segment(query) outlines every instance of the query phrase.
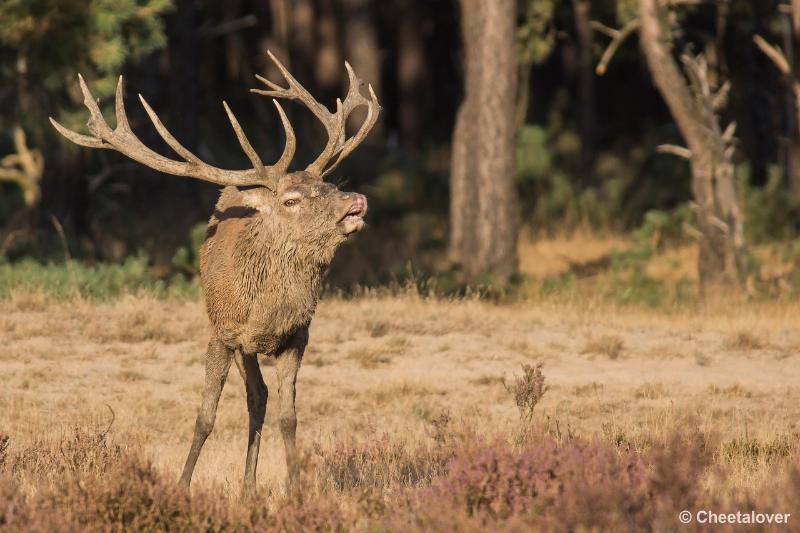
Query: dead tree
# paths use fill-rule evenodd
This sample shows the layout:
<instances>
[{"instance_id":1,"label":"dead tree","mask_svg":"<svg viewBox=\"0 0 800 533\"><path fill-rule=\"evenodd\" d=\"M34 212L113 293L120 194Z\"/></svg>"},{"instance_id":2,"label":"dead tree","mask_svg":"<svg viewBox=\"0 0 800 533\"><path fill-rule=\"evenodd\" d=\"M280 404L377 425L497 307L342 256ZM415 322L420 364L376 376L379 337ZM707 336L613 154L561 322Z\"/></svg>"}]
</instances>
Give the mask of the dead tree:
<instances>
[{"instance_id":1,"label":"dead tree","mask_svg":"<svg viewBox=\"0 0 800 533\"><path fill-rule=\"evenodd\" d=\"M794 117L790 114L786 117L789 122L786 128L789 132L787 140L785 139L790 192L794 198L800 200L800 79L798 79L798 67L796 63L791 61L779 46L770 44L761 35L753 35L753 41L757 46L771 61L780 72L792 96L789 106L794 108ZM800 43L800 0L792 0L791 5L784 5L778 6L788 12L783 15L790 17L790 35L786 36L785 43L788 48L797 47Z\"/></svg>"},{"instance_id":2,"label":"dead tree","mask_svg":"<svg viewBox=\"0 0 800 533\"><path fill-rule=\"evenodd\" d=\"M594 26L613 38L597 69L598 73L604 72L614 52L627 37L638 29L642 49L646 58L654 83L664 99L687 146L661 145L659 151L686 158L690 163L692 192L696 226L686 228L699 242L698 271L702 293L711 287L737 283L744 269L745 247L743 228L743 216L739 204L732 161L735 123L731 123L724 130L720 125L719 110L726 105L730 85L726 82L717 88L710 82L708 65L702 54L697 57L685 52L681 57L682 70L674 57L668 29L668 14L665 4L658 0L638 0L638 18L628 22L621 31L611 30L601 25Z\"/></svg>"},{"instance_id":3,"label":"dead tree","mask_svg":"<svg viewBox=\"0 0 800 533\"><path fill-rule=\"evenodd\" d=\"M246 385L249 422L244 488L254 489L261 432L266 412L267 389L259 368L258 353L276 358L280 431L284 440L289 486L297 477L295 394L296 377L308 339L308 329L318 301L324 274L338 246L350 235L363 229L367 205L364 195L340 192L334 185L323 181L365 138L377 120L380 107L370 85L368 98L361 94L362 83L345 62L351 85L344 101L338 100L335 113L318 102L270 53L272 60L288 85L287 89L259 76L269 90L252 90L264 96L301 101L323 125L329 138L321 154L302 171L288 172L297 145L293 129L278 101L274 101L286 133L286 147L276 164L264 165L227 104L222 102L237 138L253 167L245 170L225 170L204 162L182 145L163 125L158 117L140 95L141 102L160 136L183 160L170 159L146 147L131 130L124 108L122 77L116 91L116 128L109 127L86 83L80 78L84 101L91 114L88 124L90 135L76 133L51 120L55 128L68 139L84 147L115 150L155 170L174 175L191 177L224 186L208 227L200 253L200 275L212 332L206 355L205 387L191 447L180 481L188 487L202 447L213 428L218 402L231 364L234 360ZM354 136L347 138L343 124L355 108L367 108L366 118Z\"/></svg>"},{"instance_id":4,"label":"dead tree","mask_svg":"<svg viewBox=\"0 0 800 533\"><path fill-rule=\"evenodd\" d=\"M474 282L486 277L507 278L517 271L517 196L515 178L515 143L516 135L515 106L517 86L517 68L515 40L516 9L515 0L500 0L489 2L478 0L460 0L464 63L464 98L458 110L453 136L451 157L450 254L452 260L460 265L466 281Z\"/></svg>"},{"instance_id":5,"label":"dead tree","mask_svg":"<svg viewBox=\"0 0 800 533\"><path fill-rule=\"evenodd\" d=\"M21 126L16 125L13 130L13 137L15 152L0 159L0 181L14 182L22 192L25 208L32 209L38 204L41 194L40 184L44 169L44 159L42 153L35 149L31 150L27 145L25 133Z\"/></svg>"}]
</instances>

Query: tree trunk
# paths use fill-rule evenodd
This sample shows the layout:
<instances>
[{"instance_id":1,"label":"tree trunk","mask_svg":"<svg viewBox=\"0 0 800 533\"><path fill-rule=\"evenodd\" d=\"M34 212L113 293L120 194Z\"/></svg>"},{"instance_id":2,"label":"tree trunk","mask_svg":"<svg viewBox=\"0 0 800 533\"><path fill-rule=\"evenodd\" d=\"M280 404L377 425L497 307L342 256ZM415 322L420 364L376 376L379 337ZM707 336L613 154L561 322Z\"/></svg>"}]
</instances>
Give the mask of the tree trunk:
<instances>
[{"instance_id":1,"label":"tree trunk","mask_svg":"<svg viewBox=\"0 0 800 533\"><path fill-rule=\"evenodd\" d=\"M335 15L336 8L333 4L333 0L320 0L317 4L317 44L314 64L315 80L320 89L327 92L332 91L338 92L338 84L341 77L342 60L338 42L339 29Z\"/></svg>"},{"instance_id":2,"label":"tree trunk","mask_svg":"<svg viewBox=\"0 0 800 533\"><path fill-rule=\"evenodd\" d=\"M200 47L197 12L194 2L190 0L181 0L176 3L176 13L170 20L169 46L168 50L170 61L169 92L169 106L172 132L188 150L196 152L198 144L199 87L201 87L199 61ZM157 182L164 191L176 193L184 197L189 196L196 199L197 186L188 180L177 180L169 176L161 175Z\"/></svg>"},{"instance_id":3,"label":"tree trunk","mask_svg":"<svg viewBox=\"0 0 800 533\"><path fill-rule=\"evenodd\" d=\"M590 0L573 0L574 18L579 47L579 119L581 143L581 155L584 178L591 178L594 160L595 112L595 79L593 49L593 32L590 22Z\"/></svg>"},{"instance_id":4,"label":"tree trunk","mask_svg":"<svg viewBox=\"0 0 800 533\"><path fill-rule=\"evenodd\" d=\"M371 11L373 6L371 0L340 0L343 9L344 47L347 60L361 79L371 84L376 94L381 96L381 75L380 52L376 30ZM355 131L366 118L366 110L358 109L348 118L348 126ZM366 142L375 142L383 136L382 122L378 120ZM342 76L343 83L348 84L347 76Z\"/></svg>"},{"instance_id":5,"label":"tree trunk","mask_svg":"<svg viewBox=\"0 0 800 533\"><path fill-rule=\"evenodd\" d=\"M737 280L742 268L744 252L743 219L738 203L730 147L720 129L712 102L714 96L709 89L703 59L694 60L684 55L686 73L692 85L687 82L672 55L671 45L663 28L667 15L657 0L638 0L639 14L641 20L640 41L656 86L664 99L689 149L694 200L700 245L698 264L698 271L702 293L714 286L731 284Z\"/></svg>"},{"instance_id":6,"label":"tree trunk","mask_svg":"<svg viewBox=\"0 0 800 533\"><path fill-rule=\"evenodd\" d=\"M460 0L465 62L465 95L458 112L453 137L451 169L451 232L450 253L451 259L461 265L465 281L473 282L494 278L506 279L517 271L517 200L514 169L515 143L515 107L517 84L517 66L515 40L516 5L514 0L498 0L490 2L479 0Z\"/></svg>"},{"instance_id":7,"label":"tree trunk","mask_svg":"<svg viewBox=\"0 0 800 533\"><path fill-rule=\"evenodd\" d=\"M422 118L425 111L423 101L422 89L424 82L426 67L424 44L420 28L421 22L413 9L405 9L399 21L397 35L397 55L398 109L398 119L400 143L404 149L411 153L418 154L420 147Z\"/></svg>"},{"instance_id":8,"label":"tree trunk","mask_svg":"<svg viewBox=\"0 0 800 533\"><path fill-rule=\"evenodd\" d=\"M795 200L800 200L800 87L797 81L789 80L790 87L787 96L787 112L786 116L788 133L787 146L787 166L790 195ZM797 48L800 43L800 0L792 0L791 6L792 10L790 20L786 22L789 27L786 38L785 48L788 62L795 77L800 70L798 66Z\"/></svg>"}]
</instances>

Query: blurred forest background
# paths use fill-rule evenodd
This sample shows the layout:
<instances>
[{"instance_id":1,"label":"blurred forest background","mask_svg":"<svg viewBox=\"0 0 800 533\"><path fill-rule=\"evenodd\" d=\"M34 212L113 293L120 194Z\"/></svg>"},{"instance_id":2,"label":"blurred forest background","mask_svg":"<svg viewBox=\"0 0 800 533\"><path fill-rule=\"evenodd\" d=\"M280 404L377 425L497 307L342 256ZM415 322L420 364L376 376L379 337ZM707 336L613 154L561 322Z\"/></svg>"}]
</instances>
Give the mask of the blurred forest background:
<instances>
[{"instance_id":1,"label":"blurred forest background","mask_svg":"<svg viewBox=\"0 0 800 533\"><path fill-rule=\"evenodd\" d=\"M88 116L77 80L78 71L87 79L113 126L113 92L119 75L125 75L128 115L139 138L162 154L170 154L134 96L141 92L179 141L206 161L228 169L248 166L221 106L227 100L265 161L278 159L285 139L270 100L250 93L256 74L279 80L265 53L271 49L314 96L330 107L346 90L345 58L374 87L383 108L380 120L364 145L335 172L333 181L370 197L369 228L341 251L330 274L333 287L371 286L410 280L431 291L460 292L466 284L511 287L539 295L577 290L590 278L615 298L655 304L695 299L705 285L737 286L750 295L792 297L800 292L800 249L793 244L800 226L800 131L798 125L800 46L800 2L733 0L226 0L4 0L0 5L0 193L0 293L25 283L63 289L77 283L88 295L132 286L189 287L196 271L196 250L218 192L215 186L186 178L160 175L112 151L82 149L67 142L48 124L48 115L81 132ZM616 242L615 246L583 262L568 260L560 271L536 271L538 241L569 240L575 233ZM286 106L300 142L294 168L301 168L320 151L325 132L301 105ZM670 276L647 265L655 256L664 257Z\"/></svg>"}]
</instances>

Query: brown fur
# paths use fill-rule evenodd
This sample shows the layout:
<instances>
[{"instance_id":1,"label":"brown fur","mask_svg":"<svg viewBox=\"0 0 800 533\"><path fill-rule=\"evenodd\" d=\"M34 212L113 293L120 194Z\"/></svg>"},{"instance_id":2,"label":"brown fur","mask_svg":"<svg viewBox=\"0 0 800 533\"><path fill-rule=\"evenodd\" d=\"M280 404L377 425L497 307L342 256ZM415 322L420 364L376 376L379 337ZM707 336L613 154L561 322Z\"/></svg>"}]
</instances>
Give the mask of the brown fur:
<instances>
[{"instance_id":1,"label":"brown fur","mask_svg":"<svg viewBox=\"0 0 800 533\"><path fill-rule=\"evenodd\" d=\"M294 406L294 384L308 337L308 329L318 301L324 274L338 246L350 235L364 227L362 218L366 211L366 199L361 195L346 193L306 172L296 172L280 179L274 191L260 187L242 190L234 187L224 188L209 223L206 239L200 251L201 278L208 314L214 331L207 354L206 389L196 425L195 436L181 481L188 485L202 445L213 427L216 406L232 359L236 361L247 388L250 429L245 484L249 488L254 484L260 434L266 408L267 392L256 361L256 354L266 354L277 358L280 410L280 426L287 452L287 466L290 483L296 474L294 448L296 420ZM353 207L364 206L355 217L343 218ZM286 205L295 200L297 205Z\"/></svg>"}]
</instances>

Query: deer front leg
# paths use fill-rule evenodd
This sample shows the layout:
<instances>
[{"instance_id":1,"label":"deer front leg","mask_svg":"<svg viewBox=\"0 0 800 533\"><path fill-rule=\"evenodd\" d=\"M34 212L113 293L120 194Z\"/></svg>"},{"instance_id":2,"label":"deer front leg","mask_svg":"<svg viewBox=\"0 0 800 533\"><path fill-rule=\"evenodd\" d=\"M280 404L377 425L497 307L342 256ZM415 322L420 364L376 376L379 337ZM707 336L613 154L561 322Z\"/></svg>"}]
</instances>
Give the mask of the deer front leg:
<instances>
[{"instance_id":1,"label":"deer front leg","mask_svg":"<svg viewBox=\"0 0 800 533\"><path fill-rule=\"evenodd\" d=\"M244 354L237 350L236 359L237 366L245 383L249 418L248 443L244 479L243 484L245 492L252 492L255 488L257 464L262 430L265 418L268 395L268 390L262 376L256 354Z\"/></svg>"},{"instance_id":2,"label":"deer front leg","mask_svg":"<svg viewBox=\"0 0 800 533\"><path fill-rule=\"evenodd\" d=\"M296 435L295 388L297 374L308 339L308 328L302 328L278 354L276 364L278 392L280 406L279 423L284 443L287 467L287 493L294 487L297 477Z\"/></svg>"},{"instance_id":3,"label":"deer front leg","mask_svg":"<svg viewBox=\"0 0 800 533\"><path fill-rule=\"evenodd\" d=\"M218 403L231 363L232 352L223 343L216 339L212 339L208 345L205 364L205 383L201 406L197 415L193 440L179 483L186 488L189 487L194 469L201 450L214 425Z\"/></svg>"}]
</instances>

